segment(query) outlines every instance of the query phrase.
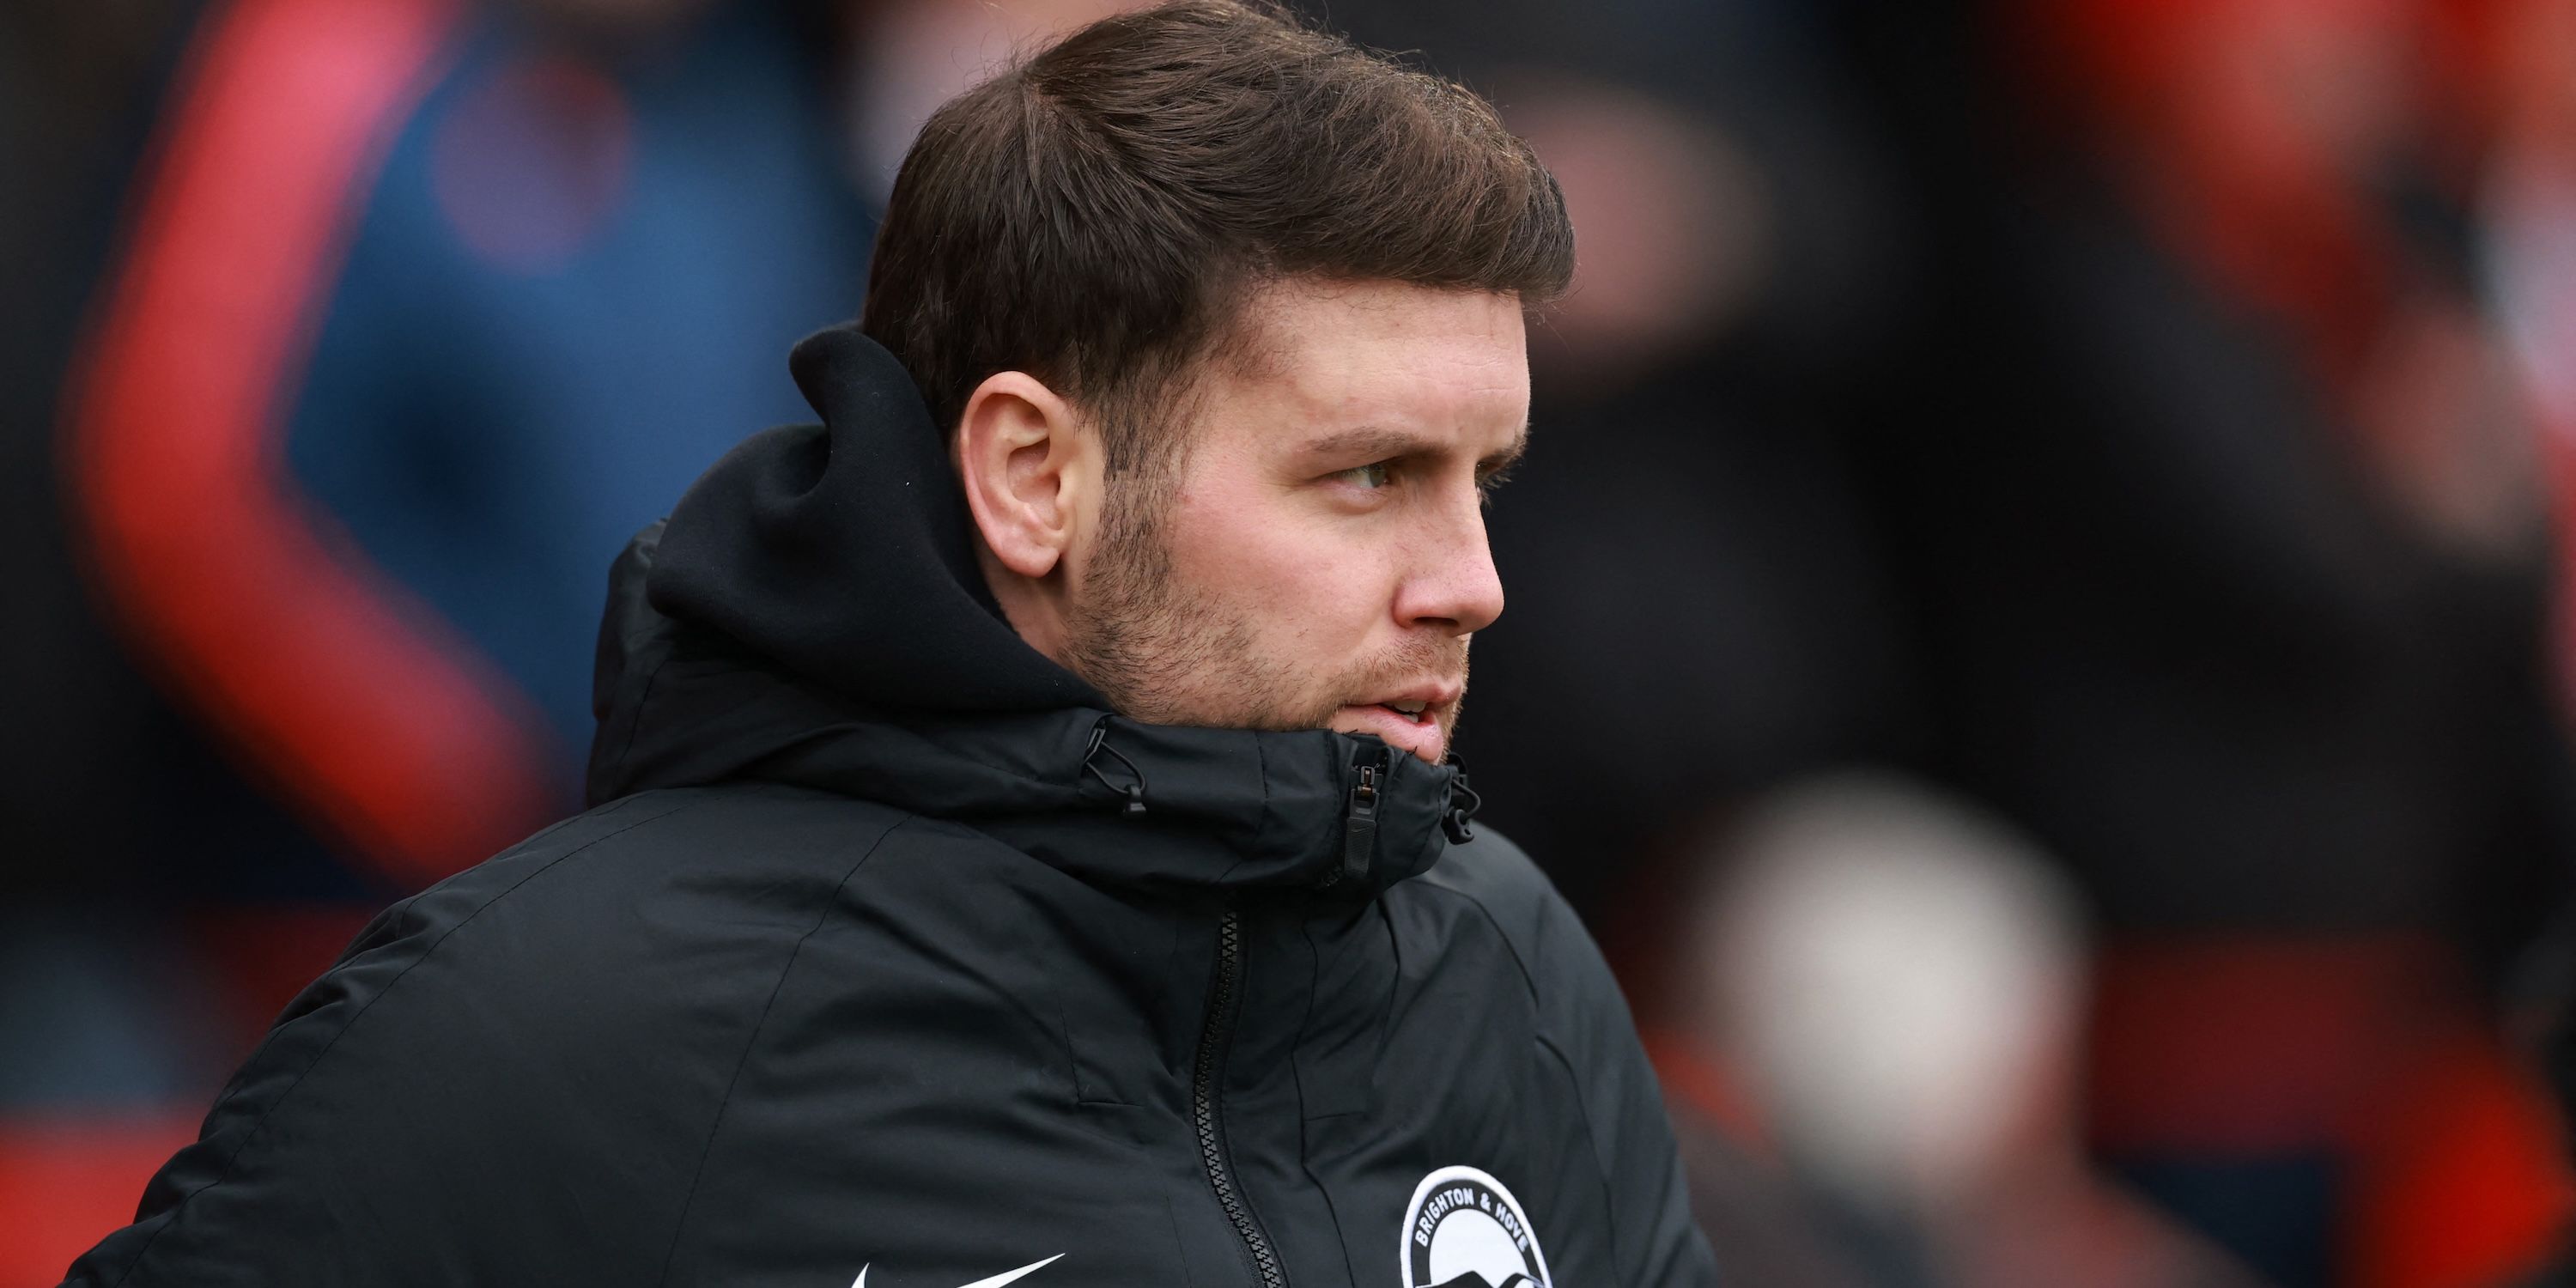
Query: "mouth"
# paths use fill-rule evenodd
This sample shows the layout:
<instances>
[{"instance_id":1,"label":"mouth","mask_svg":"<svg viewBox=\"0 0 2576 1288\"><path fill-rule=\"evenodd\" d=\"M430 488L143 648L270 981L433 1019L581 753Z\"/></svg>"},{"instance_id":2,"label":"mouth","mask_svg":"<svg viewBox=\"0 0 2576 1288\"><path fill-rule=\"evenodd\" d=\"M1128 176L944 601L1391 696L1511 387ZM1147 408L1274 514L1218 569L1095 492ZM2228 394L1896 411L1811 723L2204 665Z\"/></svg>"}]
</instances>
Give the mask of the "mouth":
<instances>
[{"instance_id":1,"label":"mouth","mask_svg":"<svg viewBox=\"0 0 2576 1288\"><path fill-rule=\"evenodd\" d=\"M1333 726L1343 732L1368 733L1427 762L1438 763L1446 753L1448 715L1456 708L1459 686L1425 686L1420 689L1344 706Z\"/></svg>"}]
</instances>

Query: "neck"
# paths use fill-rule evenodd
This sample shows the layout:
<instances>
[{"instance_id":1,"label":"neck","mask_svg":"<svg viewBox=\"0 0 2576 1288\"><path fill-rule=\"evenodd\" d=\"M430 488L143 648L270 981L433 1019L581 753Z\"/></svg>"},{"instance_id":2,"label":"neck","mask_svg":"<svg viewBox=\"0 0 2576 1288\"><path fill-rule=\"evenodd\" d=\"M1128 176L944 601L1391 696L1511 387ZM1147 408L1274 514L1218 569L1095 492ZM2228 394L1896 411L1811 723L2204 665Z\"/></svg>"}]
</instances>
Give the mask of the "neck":
<instances>
[{"instance_id":1,"label":"neck","mask_svg":"<svg viewBox=\"0 0 2576 1288\"><path fill-rule=\"evenodd\" d=\"M978 541L975 554L986 584L1009 626L1030 647L1059 666L1073 670L1064 623L1060 573L1039 581L1024 577L1003 566L990 549Z\"/></svg>"}]
</instances>

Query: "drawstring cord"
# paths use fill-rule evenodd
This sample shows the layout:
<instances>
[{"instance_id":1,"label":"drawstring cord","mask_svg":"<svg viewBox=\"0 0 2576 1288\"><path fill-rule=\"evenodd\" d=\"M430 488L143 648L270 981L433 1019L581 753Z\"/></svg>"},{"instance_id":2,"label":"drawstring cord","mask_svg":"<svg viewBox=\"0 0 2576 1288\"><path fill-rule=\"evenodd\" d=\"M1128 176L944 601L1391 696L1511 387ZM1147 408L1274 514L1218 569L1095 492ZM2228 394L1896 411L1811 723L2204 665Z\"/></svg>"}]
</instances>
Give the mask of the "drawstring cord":
<instances>
[{"instance_id":1,"label":"drawstring cord","mask_svg":"<svg viewBox=\"0 0 2576 1288\"><path fill-rule=\"evenodd\" d=\"M1104 717L1092 730L1083 763L1083 770L1112 790L1121 794L1125 801L1122 813L1131 817L1146 813L1143 776L1134 763L1116 749L1105 744L1108 720ZM1104 752L1125 767L1133 783L1123 787L1109 778L1096 763L1098 757Z\"/></svg>"},{"instance_id":2,"label":"drawstring cord","mask_svg":"<svg viewBox=\"0 0 2576 1288\"><path fill-rule=\"evenodd\" d=\"M1457 770L1451 785L1449 806L1442 820L1444 832L1452 843L1463 844L1474 839L1470 821L1483 805L1480 794L1471 787L1464 763L1453 756L1452 763Z\"/></svg>"},{"instance_id":3,"label":"drawstring cord","mask_svg":"<svg viewBox=\"0 0 2576 1288\"><path fill-rule=\"evenodd\" d=\"M1328 889L1347 881L1357 881L1365 876L1374 852L1383 796L1393 769L1393 754L1382 748L1376 760L1356 763L1357 779L1347 798L1343 862L1324 873L1316 885ZM1470 821L1482 804L1481 796L1470 786L1463 764L1452 760L1456 772L1451 781L1448 806L1442 816L1442 830L1452 843L1464 843L1473 839Z\"/></svg>"},{"instance_id":4,"label":"drawstring cord","mask_svg":"<svg viewBox=\"0 0 2576 1288\"><path fill-rule=\"evenodd\" d=\"M1091 730L1082 770L1123 798L1122 813L1132 818L1146 813L1144 777L1134 762L1106 742L1108 719L1104 718ZM1344 870L1328 874L1326 884L1365 869L1367 854L1373 848L1379 780L1389 769L1383 760L1377 765L1362 767L1359 784L1351 795L1351 811L1346 817L1346 850ZM1456 772L1451 782L1448 806L1442 817L1442 829L1450 842L1462 844L1473 840L1472 819L1484 804L1480 794L1473 789L1464 762L1453 756L1450 761ZM1103 771L1097 761L1104 753L1123 766L1132 782L1122 786Z\"/></svg>"}]
</instances>

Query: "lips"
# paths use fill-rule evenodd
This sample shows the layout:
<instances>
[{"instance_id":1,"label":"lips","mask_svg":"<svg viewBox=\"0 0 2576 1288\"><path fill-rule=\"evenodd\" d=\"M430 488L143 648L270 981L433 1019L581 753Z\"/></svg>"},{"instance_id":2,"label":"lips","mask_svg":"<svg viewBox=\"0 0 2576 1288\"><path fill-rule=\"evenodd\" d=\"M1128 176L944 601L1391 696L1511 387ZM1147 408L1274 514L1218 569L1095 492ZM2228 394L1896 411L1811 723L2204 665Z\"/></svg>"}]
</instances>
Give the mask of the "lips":
<instances>
[{"instance_id":1,"label":"lips","mask_svg":"<svg viewBox=\"0 0 2576 1288\"><path fill-rule=\"evenodd\" d=\"M1436 719L1416 720L1384 705L1369 704L1343 707L1331 727L1343 732L1373 734L1391 746L1407 752L1427 762L1437 763L1445 752L1446 732Z\"/></svg>"},{"instance_id":2,"label":"lips","mask_svg":"<svg viewBox=\"0 0 2576 1288\"><path fill-rule=\"evenodd\" d=\"M1333 726L1345 732L1367 732L1430 763L1438 763L1445 755L1449 718L1463 685L1424 684L1371 701L1343 706Z\"/></svg>"}]
</instances>

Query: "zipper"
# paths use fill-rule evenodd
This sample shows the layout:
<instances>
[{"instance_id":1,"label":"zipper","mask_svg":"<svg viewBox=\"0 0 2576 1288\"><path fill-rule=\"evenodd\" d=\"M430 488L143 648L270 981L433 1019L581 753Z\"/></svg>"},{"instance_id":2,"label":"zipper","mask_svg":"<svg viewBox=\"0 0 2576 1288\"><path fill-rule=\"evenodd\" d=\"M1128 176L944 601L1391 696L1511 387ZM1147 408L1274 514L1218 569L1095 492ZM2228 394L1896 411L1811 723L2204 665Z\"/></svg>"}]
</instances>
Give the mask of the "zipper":
<instances>
[{"instance_id":1,"label":"zipper","mask_svg":"<svg viewBox=\"0 0 2576 1288\"><path fill-rule=\"evenodd\" d=\"M1345 819L1345 841L1341 864L1326 872L1318 884L1320 888L1330 888L1346 881L1356 882L1365 878L1372 856L1384 780L1390 769L1384 756L1376 765L1364 764L1357 767L1357 780L1348 797Z\"/></svg>"},{"instance_id":2,"label":"zipper","mask_svg":"<svg viewBox=\"0 0 2576 1288\"><path fill-rule=\"evenodd\" d=\"M1235 1177L1223 1131L1218 1081L1241 1003L1242 935L1238 911L1227 907L1220 916L1217 969L1193 1072L1193 1113L1203 1165L1215 1196L1244 1244L1263 1288L1288 1288L1284 1268Z\"/></svg>"}]
</instances>

